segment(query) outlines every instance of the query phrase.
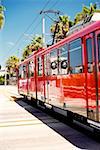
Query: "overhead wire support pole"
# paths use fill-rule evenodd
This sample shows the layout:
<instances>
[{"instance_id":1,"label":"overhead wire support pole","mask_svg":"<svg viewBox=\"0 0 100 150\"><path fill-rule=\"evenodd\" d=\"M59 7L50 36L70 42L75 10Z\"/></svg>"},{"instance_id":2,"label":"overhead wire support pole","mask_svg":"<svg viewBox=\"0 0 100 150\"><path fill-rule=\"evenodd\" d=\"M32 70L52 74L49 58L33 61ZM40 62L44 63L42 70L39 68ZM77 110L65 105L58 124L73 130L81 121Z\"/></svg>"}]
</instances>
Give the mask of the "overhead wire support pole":
<instances>
[{"instance_id":1,"label":"overhead wire support pole","mask_svg":"<svg viewBox=\"0 0 100 150\"><path fill-rule=\"evenodd\" d=\"M43 34L42 32L43 42L43 47L47 46L45 44L45 19L43 15L42 22L42 28Z\"/></svg>"},{"instance_id":2,"label":"overhead wire support pole","mask_svg":"<svg viewBox=\"0 0 100 150\"><path fill-rule=\"evenodd\" d=\"M47 11L42 10L41 12L40 10L40 16L41 14L45 14L45 15L50 18L53 22L58 22L54 20L54 19L47 15L49 13L52 13L56 15L60 15L60 11L56 10L58 11L52 10L45 10ZM46 42L45 37L45 19L44 15L43 15L42 22L42 31L43 43L43 47L46 47L46 43L45 45Z\"/></svg>"},{"instance_id":3,"label":"overhead wire support pole","mask_svg":"<svg viewBox=\"0 0 100 150\"><path fill-rule=\"evenodd\" d=\"M43 43L43 47L46 47L45 40L45 18L43 14L42 21L42 33ZM40 16L43 12L44 11L40 11Z\"/></svg>"}]
</instances>

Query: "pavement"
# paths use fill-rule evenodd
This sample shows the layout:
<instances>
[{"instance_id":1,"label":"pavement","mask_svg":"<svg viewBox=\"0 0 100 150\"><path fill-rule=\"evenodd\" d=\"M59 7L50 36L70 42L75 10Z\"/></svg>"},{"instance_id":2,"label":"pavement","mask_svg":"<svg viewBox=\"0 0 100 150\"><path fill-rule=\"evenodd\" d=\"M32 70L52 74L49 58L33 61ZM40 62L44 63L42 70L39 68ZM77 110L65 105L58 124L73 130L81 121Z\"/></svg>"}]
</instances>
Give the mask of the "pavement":
<instances>
[{"instance_id":1,"label":"pavement","mask_svg":"<svg viewBox=\"0 0 100 150\"><path fill-rule=\"evenodd\" d=\"M50 128L37 118L28 112L14 101L12 100L11 96L19 96L16 89L18 89L17 88L13 86L3 87L4 86L0 87L0 130L0 150L55 150L66 149L66 146L68 150L71 149L76 150L76 147L62 137Z\"/></svg>"},{"instance_id":2,"label":"pavement","mask_svg":"<svg viewBox=\"0 0 100 150\"><path fill-rule=\"evenodd\" d=\"M60 122L54 118L37 109L22 101L17 91L17 87L13 86L0 86L0 150L72 150L89 149L100 150L100 144L87 137L81 133ZM15 97L20 100L15 101Z\"/></svg>"}]
</instances>

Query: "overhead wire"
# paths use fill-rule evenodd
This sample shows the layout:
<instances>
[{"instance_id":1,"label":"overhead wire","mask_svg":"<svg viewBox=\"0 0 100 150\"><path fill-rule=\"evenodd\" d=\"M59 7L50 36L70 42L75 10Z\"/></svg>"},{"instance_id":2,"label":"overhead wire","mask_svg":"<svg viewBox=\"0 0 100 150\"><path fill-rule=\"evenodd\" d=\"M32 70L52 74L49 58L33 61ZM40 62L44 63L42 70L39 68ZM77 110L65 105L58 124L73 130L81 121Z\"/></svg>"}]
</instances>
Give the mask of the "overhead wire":
<instances>
[{"instance_id":1,"label":"overhead wire","mask_svg":"<svg viewBox=\"0 0 100 150\"><path fill-rule=\"evenodd\" d=\"M33 20L31 23L32 24L29 24L27 28L25 30L19 37L13 46L8 50L7 55L10 51L10 54L21 40L25 33L30 29L33 24L34 23L38 20L36 19L39 19L40 15L41 14L37 14L37 15ZM49 0L45 3L45 4L41 11L45 11L44 10L51 1ZM53 8L55 6L60 2L57 0L49 9ZM39 25L40 25L41 20L40 22L39 20L39 23L38 22L32 30L34 31L37 27Z\"/></svg>"},{"instance_id":2,"label":"overhead wire","mask_svg":"<svg viewBox=\"0 0 100 150\"><path fill-rule=\"evenodd\" d=\"M33 24L34 23L36 22L40 15L41 14L38 14L31 23L31 24L28 25L28 26L25 30L19 37L15 43L7 52L7 54L12 51L14 50L14 49L22 38L24 34L28 31ZM48 0L45 4L43 8L42 7L42 12L44 10L46 6L51 2ZM35 27L36 27L36 26L35 25ZM4 57L4 56L3 55L3 57Z\"/></svg>"},{"instance_id":3,"label":"overhead wire","mask_svg":"<svg viewBox=\"0 0 100 150\"><path fill-rule=\"evenodd\" d=\"M56 2L52 5L51 6L49 9L51 9L59 3L61 1L56 0Z\"/></svg>"},{"instance_id":4,"label":"overhead wire","mask_svg":"<svg viewBox=\"0 0 100 150\"><path fill-rule=\"evenodd\" d=\"M33 29L33 32L37 27L38 26L39 26L41 22L42 18L41 20L39 20ZM24 41L31 40L32 40L32 37L35 37L33 35L30 37L26 38L26 40ZM18 47L18 52L16 52L19 58L20 55L19 52L20 49ZM21 47L19 46L23 43L21 42L22 43L18 46ZM30 39L29 40L29 38L30 38Z\"/></svg>"},{"instance_id":5,"label":"overhead wire","mask_svg":"<svg viewBox=\"0 0 100 150\"><path fill-rule=\"evenodd\" d=\"M54 2L56 3L52 3L54 4L50 6L49 10L53 11L51 9L58 5L60 3L58 2L62 2L57 0ZM50 18L50 21L51 19L54 23L54 20L57 20L57 18L55 19L46 14L44 15ZM52 40L53 39L49 39L46 43L47 44L51 42ZM51 35L50 33L49 35ZM58 14L57 13L57 15L58 15Z\"/></svg>"}]
</instances>

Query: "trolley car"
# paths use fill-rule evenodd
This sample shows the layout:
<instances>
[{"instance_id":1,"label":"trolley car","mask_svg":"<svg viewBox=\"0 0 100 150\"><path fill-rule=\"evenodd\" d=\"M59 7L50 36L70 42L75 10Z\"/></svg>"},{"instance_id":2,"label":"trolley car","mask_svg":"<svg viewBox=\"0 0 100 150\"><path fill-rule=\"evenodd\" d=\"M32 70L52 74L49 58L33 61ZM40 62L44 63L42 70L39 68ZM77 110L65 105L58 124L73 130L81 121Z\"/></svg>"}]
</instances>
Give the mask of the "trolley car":
<instances>
[{"instance_id":1,"label":"trolley car","mask_svg":"<svg viewBox=\"0 0 100 150\"><path fill-rule=\"evenodd\" d=\"M41 49L35 52L25 60L19 64L18 81L18 89L19 93L31 99L32 97L36 101L38 106L46 107L67 117L69 115L71 119L84 123L88 124L88 125L100 130L100 14L95 14L92 18L88 23L82 24L69 32L66 38L55 44L47 48Z\"/></svg>"}]
</instances>

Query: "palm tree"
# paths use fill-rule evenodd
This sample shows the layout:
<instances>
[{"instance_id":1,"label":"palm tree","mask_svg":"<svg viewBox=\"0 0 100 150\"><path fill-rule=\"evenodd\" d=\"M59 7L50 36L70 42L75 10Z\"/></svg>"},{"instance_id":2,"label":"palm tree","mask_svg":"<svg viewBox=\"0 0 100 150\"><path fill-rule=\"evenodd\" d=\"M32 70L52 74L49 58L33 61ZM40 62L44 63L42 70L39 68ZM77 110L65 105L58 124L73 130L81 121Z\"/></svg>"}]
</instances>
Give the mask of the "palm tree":
<instances>
[{"instance_id":1,"label":"palm tree","mask_svg":"<svg viewBox=\"0 0 100 150\"><path fill-rule=\"evenodd\" d=\"M62 30L63 35L61 36L66 37L66 33L68 32L69 28L69 21L68 16L61 16L59 17L60 21L59 23Z\"/></svg>"},{"instance_id":2,"label":"palm tree","mask_svg":"<svg viewBox=\"0 0 100 150\"><path fill-rule=\"evenodd\" d=\"M24 50L23 54L22 55L22 61L26 59L28 56L32 54L32 52L40 49L43 47L43 41L41 36L36 36L35 38L34 36L30 44L25 47Z\"/></svg>"},{"instance_id":3,"label":"palm tree","mask_svg":"<svg viewBox=\"0 0 100 150\"><path fill-rule=\"evenodd\" d=\"M84 6L83 6L82 10L83 11L77 14L76 15L74 20L74 24L76 24L83 20L85 20L85 19L87 16L92 17L95 11L96 12L100 12L100 9L97 9L97 8L96 4L90 4L90 7Z\"/></svg>"},{"instance_id":4,"label":"palm tree","mask_svg":"<svg viewBox=\"0 0 100 150\"><path fill-rule=\"evenodd\" d=\"M53 41L52 44L54 44L54 41L57 42L60 40L65 38L70 26L72 26L73 22L72 24L72 21L70 21L68 16L59 16L59 21L58 21L52 25L51 24L51 28L50 29L53 37Z\"/></svg>"},{"instance_id":5,"label":"palm tree","mask_svg":"<svg viewBox=\"0 0 100 150\"><path fill-rule=\"evenodd\" d=\"M31 43L31 47L32 45L31 49L32 47L32 51L41 49L43 46L43 40L41 36L38 36L34 37Z\"/></svg>"},{"instance_id":6,"label":"palm tree","mask_svg":"<svg viewBox=\"0 0 100 150\"><path fill-rule=\"evenodd\" d=\"M18 58L15 56L10 56L6 62L6 67L9 74L13 76L15 74L17 67L18 69L19 58Z\"/></svg>"},{"instance_id":7,"label":"palm tree","mask_svg":"<svg viewBox=\"0 0 100 150\"><path fill-rule=\"evenodd\" d=\"M77 13L74 20L74 24L76 24L83 20L84 18L84 16L82 12L78 13Z\"/></svg>"},{"instance_id":8,"label":"palm tree","mask_svg":"<svg viewBox=\"0 0 100 150\"><path fill-rule=\"evenodd\" d=\"M30 45L28 45L24 48L23 52L24 51L22 55L22 61L28 57L31 53L30 48L29 50Z\"/></svg>"},{"instance_id":9,"label":"palm tree","mask_svg":"<svg viewBox=\"0 0 100 150\"><path fill-rule=\"evenodd\" d=\"M3 26L4 22L4 8L1 4L0 6L0 30Z\"/></svg>"}]
</instances>

